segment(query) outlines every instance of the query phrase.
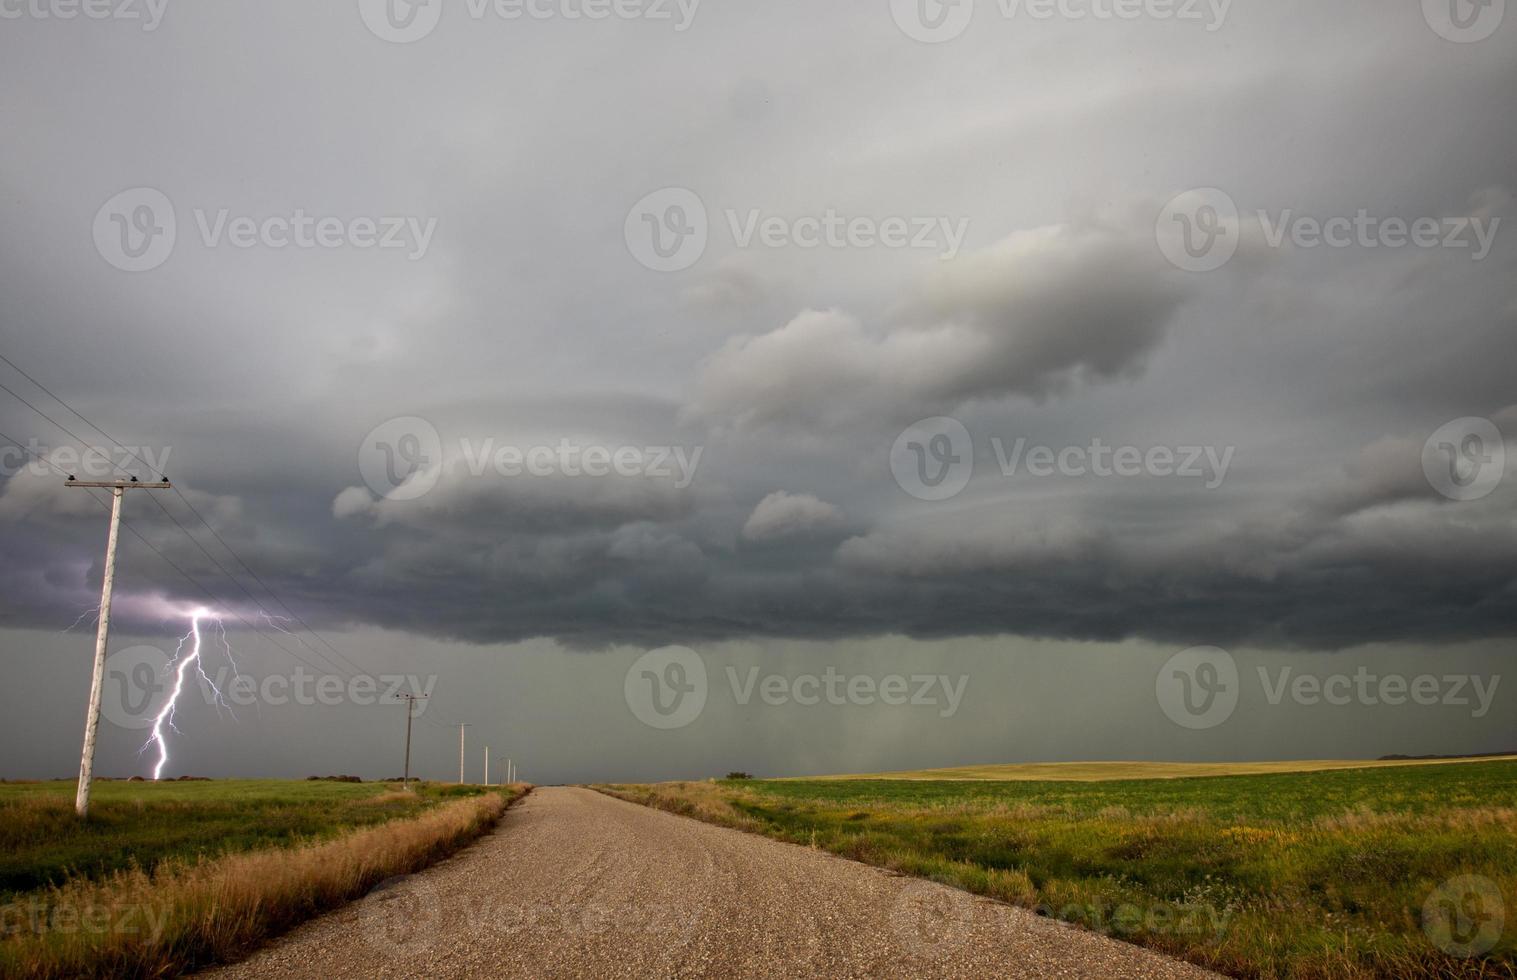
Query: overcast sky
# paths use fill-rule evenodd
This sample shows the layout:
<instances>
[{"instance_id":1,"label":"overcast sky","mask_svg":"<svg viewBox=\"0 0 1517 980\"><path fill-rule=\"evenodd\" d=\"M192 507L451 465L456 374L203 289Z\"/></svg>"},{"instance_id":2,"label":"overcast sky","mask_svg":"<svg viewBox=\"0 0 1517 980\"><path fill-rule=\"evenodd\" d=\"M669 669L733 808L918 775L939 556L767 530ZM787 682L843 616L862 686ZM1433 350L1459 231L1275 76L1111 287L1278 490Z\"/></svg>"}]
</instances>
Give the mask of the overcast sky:
<instances>
[{"instance_id":1,"label":"overcast sky","mask_svg":"<svg viewBox=\"0 0 1517 980\"><path fill-rule=\"evenodd\" d=\"M540 781L857 770L1031 759L1327 757L1517 749L1517 713L1500 682L1517 619L1517 234L1516 15L1465 0L1310 2L803 2L259 3L100 2L89 18L54 0L0 0L0 351L0 537L0 662L26 698L0 717L4 776L67 775L78 760L107 515L58 471L92 476L80 446L110 447L118 475L164 469L179 491L127 494L112 647L118 688L149 661L159 705L192 609L221 615L240 671L255 680L331 673L342 694L303 705L266 688L224 720L198 691L166 741L183 753L165 774L395 774L404 709L352 689L353 678L410 675L432 692L416 752L428 776L456 767L456 723L474 724L470 748L515 746ZM103 728L102 772L142 772L143 707ZM1342 704L1279 685L1282 666L1318 679L1369 672ZM837 703L802 704L828 671L869 679ZM892 677L939 679L922 697L886 704ZM1438 679L1401 705L1383 676ZM747 680L780 676L769 704ZM695 679L705 707L680 719Z\"/></svg>"}]
</instances>

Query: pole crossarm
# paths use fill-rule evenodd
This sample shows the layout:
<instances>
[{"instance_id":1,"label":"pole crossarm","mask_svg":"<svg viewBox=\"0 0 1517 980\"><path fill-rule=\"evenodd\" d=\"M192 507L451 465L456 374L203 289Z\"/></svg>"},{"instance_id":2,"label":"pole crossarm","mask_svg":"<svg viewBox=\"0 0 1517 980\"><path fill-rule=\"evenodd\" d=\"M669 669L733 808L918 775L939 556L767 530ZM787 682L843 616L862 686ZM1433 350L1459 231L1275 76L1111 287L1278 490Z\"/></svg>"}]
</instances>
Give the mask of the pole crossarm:
<instances>
[{"instance_id":1,"label":"pole crossarm","mask_svg":"<svg viewBox=\"0 0 1517 980\"><path fill-rule=\"evenodd\" d=\"M64 483L66 487L98 488L105 489L172 489L172 484L166 480L161 482L143 482L134 480L124 481L81 481L71 477Z\"/></svg>"}]
</instances>

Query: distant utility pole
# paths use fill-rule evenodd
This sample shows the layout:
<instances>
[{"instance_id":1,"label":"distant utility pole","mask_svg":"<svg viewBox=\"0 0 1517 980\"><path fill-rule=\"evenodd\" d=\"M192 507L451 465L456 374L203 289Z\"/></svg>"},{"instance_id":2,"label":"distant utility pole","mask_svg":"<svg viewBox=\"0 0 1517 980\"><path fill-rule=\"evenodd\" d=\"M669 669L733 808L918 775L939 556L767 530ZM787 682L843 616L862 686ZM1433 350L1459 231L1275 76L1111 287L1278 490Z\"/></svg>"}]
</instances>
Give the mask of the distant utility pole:
<instances>
[{"instance_id":1,"label":"distant utility pole","mask_svg":"<svg viewBox=\"0 0 1517 980\"><path fill-rule=\"evenodd\" d=\"M407 719L403 784L409 788L409 765L413 711L413 706L416 701L427 698L427 695L397 694L396 699L407 703Z\"/></svg>"},{"instance_id":2,"label":"distant utility pole","mask_svg":"<svg viewBox=\"0 0 1517 980\"><path fill-rule=\"evenodd\" d=\"M472 726L465 724L460 724L459 767L459 783L462 785L465 781L465 729Z\"/></svg>"},{"instance_id":3,"label":"distant utility pole","mask_svg":"<svg viewBox=\"0 0 1517 980\"><path fill-rule=\"evenodd\" d=\"M102 699L104 671L109 629L110 613L123 494L127 489L171 489L171 485L165 478L155 483L141 483L134 476L128 481L79 481L69 475L65 485L69 487L101 488L112 490L112 501L93 669L91 694L88 707L75 805L77 815L82 818L88 815L92 778L93 761Z\"/></svg>"},{"instance_id":4,"label":"distant utility pole","mask_svg":"<svg viewBox=\"0 0 1517 980\"><path fill-rule=\"evenodd\" d=\"M489 747L485 745L484 752L484 785L489 787Z\"/></svg>"},{"instance_id":5,"label":"distant utility pole","mask_svg":"<svg viewBox=\"0 0 1517 980\"><path fill-rule=\"evenodd\" d=\"M508 758L507 764L506 784L514 783L514 761Z\"/></svg>"}]
</instances>

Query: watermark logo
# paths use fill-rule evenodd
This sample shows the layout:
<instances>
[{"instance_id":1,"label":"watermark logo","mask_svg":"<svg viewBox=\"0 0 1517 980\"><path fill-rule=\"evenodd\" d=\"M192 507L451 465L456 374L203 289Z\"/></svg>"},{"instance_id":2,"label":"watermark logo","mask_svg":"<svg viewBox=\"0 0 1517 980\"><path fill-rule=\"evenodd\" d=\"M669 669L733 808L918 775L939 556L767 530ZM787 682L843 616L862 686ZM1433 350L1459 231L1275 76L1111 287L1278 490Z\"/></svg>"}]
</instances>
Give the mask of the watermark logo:
<instances>
[{"instance_id":1,"label":"watermark logo","mask_svg":"<svg viewBox=\"0 0 1517 980\"><path fill-rule=\"evenodd\" d=\"M1424 444L1422 455L1423 471L1430 485L1440 494L1454 501L1471 501L1481 499L1493 493L1504 477L1505 449L1503 434L1489 418L1465 417L1448 423L1438 429Z\"/></svg>"},{"instance_id":2,"label":"watermark logo","mask_svg":"<svg viewBox=\"0 0 1517 980\"><path fill-rule=\"evenodd\" d=\"M675 944L687 943L703 917L698 910L662 904L612 905L597 903L537 903L529 905L512 905L487 899L483 904L469 909L470 933L491 932L511 936L536 935L581 937L642 934L660 937Z\"/></svg>"},{"instance_id":3,"label":"watermark logo","mask_svg":"<svg viewBox=\"0 0 1517 980\"><path fill-rule=\"evenodd\" d=\"M1240 243L1240 220L1237 205L1226 192L1214 187L1190 190L1175 196L1161 211L1156 224L1155 233L1160 251L1169 262L1181 270L1192 272L1207 272L1216 270L1231 260Z\"/></svg>"},{"instance_id":4,"label":"watermark logo","mask_svg":"<svg viewBox=\"0 0 1517 980\"><path fill-rule=\"evenodd\" d=\"M1405 248L1469 250L1473 261L1482 261L1491 253L1502 218L1443 217L1423 217L1411 220L1395 216L1384 217L1371 214L1368 209L1361 208L1353 215L1339 215L1323 218L1298 214L1291 208L1272 213L1261 209L1256 214L1266 246L1279 250L1288 240L1294 248L1307 250L1323 248L1401 249Z\"/></svg>"},{"instance_id":5,"label":"watermark logo","mask_svg":"<svg viewBox=\"0 0 1517 980\"><path fill-rule=\"evenodd\" d=\"M971 23L974 12L974 0L891 0L891 14L898 28L908 37L921 43L934 44L949 41L961 36Z\"/></svg>"},{"instance_id":6,"label":"watermark logo","mask_svg":"<svg viewBox=\"0 0 1517 980\"><path fill-rule=\"evenodd\" d=\"M975 925L976 899L970 894L927 880L914 879L903 885L892 905L889 920L891 930L908 956L917 961L940 961L950 956L971 937Z\"/></svg>"},{"instance_id":7,"label":"watermark logo","mask_svg":"<svg viewBox=\"0 0 1517 980\"><path fill-rule=\"evenodd\" d=\"M506 22L527 20L600 21L611 18L671 23L678 34L690 29L702 0L464 0L457 7L472 21L478 22L490 17ZM358 0L361 19L372 34L387 42L401 44L422 40L432 33L440 21L444 0Z\"/></svg>"},{"instance_id":8,"label":"watermark logo","mask_svg":"<svg viewBox=\"0 0 1517 980\"><path fill-rule=\"evenodd\" d=\"M969 218L934 215L846 215L830 207L818 214L793 217L769 213L760 208L726 208L721 214L735 249L863 250L875 249L932 251L943 261L958 255L969 232ZM631 208L624 222L624 238L630 254L642 265L657 272L673 272L686 270L702 259L711 238L710 218L701 197L685 187L667 187L645 196Z\"/></svg>"},{"instance_id":9,"label":"watermark logo","mask_svg":"<svg viewBox=\"0 0 1517 980\"><path fill-rule=\"evenodd\" d=\"M638 720L653 728L664 730L683 728L694 722L703 712L707 700L708 686L705 662L697 652L687 647L671 646L650 651L638 658L628 670L624 683L624 695L627 705Z\"/></svg>"},{"instance_id":10,"label":"watermark logo","mask_svg":"<svg viewBox=\"0 0 1517 980\"><path fill-rule=\"evenodd\" d=\"M1503 934L1505 922L1505 903L1500 889L1495 882L1483 876L1466 875L1448 879L1429 895L1422 909L1422 925L1424 933L1432 944L1448 955L1461 958L1471 958L1484 955L1494 948Z\"/></svg>"},{"instance_id":11,"label":"watermark logo","mask_svg":"<svg viewBox=\"0 0 1517 980\"><path fill-rule=\"evenodd\" d=\"M443 0L358 0L360 15L364 23L375 36L390 43L408 43L423 39L432 33L440 22Z\"/></svg>"},{"instance_id":12,"label":"watermark logo","mask_svg":"<svg viewBox=\"0 0 1517 980\"><path fill-rule=\"evenodd\" d=\"M1397 707L1410 703L1419 706L1469 707L1471 718L1484 718L1491 710L1501 675L1448 674L1440 675L1423 674L1412 677L1397 673L1378 674L1361 665L1354 674L1339 673L1323 676L1312 673L1295 673L1292 667L1282 667L1272 679L1267 667L1259 666L1256 670L1267 701L1271 705L1280 705L1288 695L1294 703L1309 707L1318 705L1343 706L1354 704L1370 707L1383 705Z\"/></svg>"},{"instance_id":13,"label":"watermark logo","mask_svg":"<svg viewBox=\"0 0 1517 980\"><path fill-rule=\"evenodd\" d=\"M381 424L367 434L358 448L359 469L366 485L381 498L403 501L418 499L436 486L442 471L442 441L437 429L427 420L417 417L400 417Z\"/></svg>"},{"instance_id":14,"label":"watermark logo","mask_svg":"<svg viewBox=\"0 0 1517 980\"><path fill-rule=\"evenodd\" d=\"M481 479L489 473L505 479L566 477L576 479L637 478L667 482L674 490L687 490L695 481L704 453L704 446L582 444L566 437L553 444L519 445L502 443L491 437L479 439L460 437L455 452L446 455L439 432L425 419L407 416L382 423L365 436L358 451L359 470L366 485L379 497L394 501L415 500L434 490L443 476Z\"/></svg>"},{"instance_id":15,"label":"watermark logo","mask_svg":"<svg viewBox=\"0 0 1517 980\"><path fill-rule=\"evenodd\" d=\"M1138 447L1131 445L1108 445L1097 437L1087 446L1071 445L1056 449L1045 445L1030 445L1025 438L1017 438L1009 449L999 437L990 439L1002 475L1009 478L1023 472L1032 477L1114 477L1129 478L1143 476L1202 479L1208 491L1222 487L1237 448L1195 445Z\"/></svg>"},{"instance_id":16,"label":"watermark logo","mask_svg":"<svg viewBox=\"0 0 1517 980\"><path fill-rule=\"evenodd\" d=\"M1473 43L1485 40L1493 35L1503 22L1506 4L1505 0L1422 0L1423 15L1427 23L1441 38L1457 43Z\"/></svg>"},{"instance_id":17,"label":"watermark logo","mask_svg":"<svg viewBox=\"0 0 1517 980\"><path fill-rule=\"evenodd\" d=\"M443 918L442 897L434 885L424 876L406 875L389 878L380 882L358 905L359 930L366 944L382 954L400 956L411 956L428 950L438 939Z\"/></svg>"},{"instance_id":18,"label":"watermark logo","mask_svg":"<svg viewBox=\"0 0 1517 980\"><path fill-rule=\"evenodd\" d=\"M1079 925L1092 931L1107 935L1123 937L1145 935L1209 936L1219 942L1225 937L1234 913L1231 909L1221 909L1208 903L1186 902L1165 902L1145 907L1127 903L1110 906L1103 903L1071 903L1061 906L1040 904L1032 910L1040 915Z\"/></svg>"},{"instance_id":19,"label":"watermark logo","mask_svg":"<svg viewBox=\"0 0 1517 980\"><path fill-rule=\"evenodd\" d=\"M197 679L202 696L207 704L233 709L237 707L269 706L332 707L343 705L367 707L392 704L405 693L419 696L413 706L412 714L416 719L422 717L431 703L429 699L438 681L437 675L391 674L372 675L361 674L348 678L331 674L316 674L298 666L292 674L269 674L259 680L223 665L212 678L201 671Z\"/></svg>"},{"instance_id":20,"label":"watermark logo","mask_svg":"<svg viewBox=\"0 0 1517 980\"><path fill-rule=\"evenodd\" d=\"M143 33L155 32L162 22L169 0L73 0L0 0L0 20L16 20L26 18L38 20L73 20L81 17L90 20L140 21Z\"/></svg>"},{"instance_id":21,"label":"watermark logo","mask_svg":"<svg viewBox=\"0 0 1517 980\"><path fill-rule=\"evenodd\" d=\"M693 191L679 187L668 187L650 193L637 202L629 212L624 224L624 238L631 255L645 267L657 272L677 272L690 268L705 254L709 236L709 222L704 202Z\"/></svg>"},{"instance_id":22,"label":"watermark logo","mask_svg":"<svg viewBox=\"0 0 1517 980\"><path fill-rule=\"evenodd\" d=\"M1409 675L1376 672L1361 664L1354 672L1323 674L1297 670L1289 665L1273 670L1264 664L1255 667L1264 702L1273 707L1287 702L1308 708L1349 706L1400 708L1404 706L1467 708L1472 719L1485 718L1492 711L1501 676L1458 673ZM1233 715L1241 696L1241 677L1233 656L1216 647L1194 647L1174 655L1157 674L1155 691L1160 707L1171 720L1187 729L1204 730L1223 724Z\"/></svg>"},{"instance_id":23,"label":"watermark logo","mask_svg":"<svg viewBox=\"0 0 1517 980\"><path fill-rule=\"evenodd\" d=\"M1236 662L1228 652L1217 647L1199 646L1181 651L1170 658L1159 671L1155 683L1156 698L1165 715L1176 724L1188 729L1199 730L1214 728L1228 720L1236 709L1240 694L1240 680Z\"/></svg>"},{"instance_id":24,"label":"watermark logo","mask_svg":"<svg viewBox=\"0 0 1517 980\"><path fill-rule=\"evenodd\" d=\"M1462 216L1409 218L1374 214L1362 207L1351 214L1309 215L1287 208L1278 210L1258 209L1248 214L1268 248L1278 250L1288 246L1300 250L1361 248L1365 250L1440 249L1465 252L1477 263L1489 257L1503 218ZM1241 242L1241 216L1235 201L1219 188L1202 188L1183 192L1171 200L1161 211L1155 227L1157 245L1168 262L1186 272L1209 272L1225 266L1235 255Z\"/></svg>"},{"instance_id":25,"label":"watermark logo","mask_svg":"<svg viewBox=\"0 0 1517 980\"><path fill-rule=\"evenodd\" d=\"M140 462L154 476L166 473L172 447L157 448L145 446L85 446L81 448L68 445L49 447L32 436L24 447L12 445L0 446L0 474L13 475L24 469L37 476L49 476L58 469L99 480L111 479L115 474L127 470L131 464Z\"/></svg>"},{"instance_id":26,"label":"watermark logo","mask_svg":"<svg viewBox=\"0 0 1517 980\"><path fill-rule=\"evenodd\" d=\"M152 646L140 645L117 650L106 658L101 701L101 715L110 723L127 730L145 730L153 726L155 717L162 707L168 691L168 666L171 658L161 649Z\"/></svg>"},{"instance_id":27,"label":"watermark logo","mask_svg":"<svg viewBox=\"0 0 1517 980\"><path fill-rule=\"evenodd\" d=\"M953 498L965 489L973 476L974 466L973 440L963 423L951 417L933 417L916 422L898 436L891 448L889 463L896 483L908 494L922 501L941 501Z\"/></svg>"},{"instance_id":28,"label":"watermark logo","mask_svg":"<svg viewBox=\"0 0 1517 980\"><path fill-rule=\"evenodd\" d=\"M1067 445L1060 448L1035 444L1021 436L1010 442L994 436L990 441L1001 476L1009 479L1024 476L1036 478L1132 478L1141 477L1200 479L1208 491L1222 487L1237 449L1203 445L1152 446L1112 445L1094 437L1088 445ZM962 423L950 417L938 417L917 422L898 436L891 449L890 465L897 484L912 497L928 501L947 500L961 493L974 473L975 442Z\"/></svg>"},{"instance_id":29,"label":"watermark logo","mask_svg":"<svg viewBox=\"0 0 1517 980\"><path fill-rule=\"evenodd\" d=\"M110 199L97 212L93 224L93 236L98 253L112 266L125 272L145 272L160 267L172 254L177 238L177 221L173 203L161 192L153 188L139 187L121 192Z\"/></svg>"},{"instance_id":30,"label":"watermark logo","mask_svg":"<svg viewBox=\"0 0 1517 980\"><path fill-rule=\"evenodd\" d=\"M298 207L288 214L260 215L233 215L227 207L213 211L198 207L193 209L194 223L203 247L211 249L226 245L239 250L262 248L278 251L290 248L331 250L342 249L405 251L409 261L421 261L429 251L438 219L396 215L362 216L349 219L313 215ZM116 194L97 211L92 230L97 251L113 266L126 272L147 272L162 266L173 252L179 236L175 206L164 193L151 188L136 188Z\"/></svg>"},{"instance_id":31,"label":"watermark logo","mask_svg":"<svg viewBox=\"0 0 1517 980\"><path fill-rule=\"evenodd\" d=\"M1141 19L1201 24L1208 33L1218 31L1224 24L1233 0L996 0L996 9L1003 20L1012 21L1022 18L1033 21L1104 22L1134 21ZM891 0L891 15L898 29L909 38L922 43L935 44L956 39L966 31L974 15L974 0Z\"/></svg>"},{"instance_id":32,"label":"watermark logo","mask_svg":"<svg viewBox=\"0 0 1517 980\"><path fill-rule=\"evenodd\" d=\"M52 895L42 898L32 892L26 899L0 906L0 941L20 936L45 937L51 936L88 937L129 937L154 946L162 936L169 917L175 910L171 903L156 904L86 899L81 903Z\"/></svg>"},{"instance_id":33,"label":"watermark logo","mask_svg":"<svg viewBox=\"0 0 1517 980\"><path fill-rule=\"evenodd\" d=\"M845 675L829 665L823 673L791 676L775 673L762 676L759 667L750 667L745 675L732 665L725 668L735 703L747 707L756 694L763 704L776 707L793 704L809 708L824 703L833 706L924 706L936 708L939 718L953 718L961 706L968 682L968 675L924 674L887 674L877 678L866 674Z\"/></svg>"}]
</instances>

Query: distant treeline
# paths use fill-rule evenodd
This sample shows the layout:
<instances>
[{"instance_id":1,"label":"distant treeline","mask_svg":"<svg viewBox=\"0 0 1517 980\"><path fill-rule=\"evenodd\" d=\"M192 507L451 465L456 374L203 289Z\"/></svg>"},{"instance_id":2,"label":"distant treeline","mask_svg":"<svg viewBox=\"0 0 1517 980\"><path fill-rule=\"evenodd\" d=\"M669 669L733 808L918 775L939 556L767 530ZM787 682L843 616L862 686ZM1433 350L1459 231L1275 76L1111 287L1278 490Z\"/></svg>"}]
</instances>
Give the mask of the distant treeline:
<instances>
[{"instance_id":1,"label":"distant treeline","mask_svg":"<svg viewBox=\"0 0 1517 980\"><path fill-rule=\"evenodd\" d=\"M1507 751L1505 752L1495 752L1471 754L1447 755L1416 755L1418 756L1396 754L1382 756L1376 761L1414 761L1437 760L1470 759L1490 758L1517 755L1517 751Z\"/></svg>"}]
</instances>

